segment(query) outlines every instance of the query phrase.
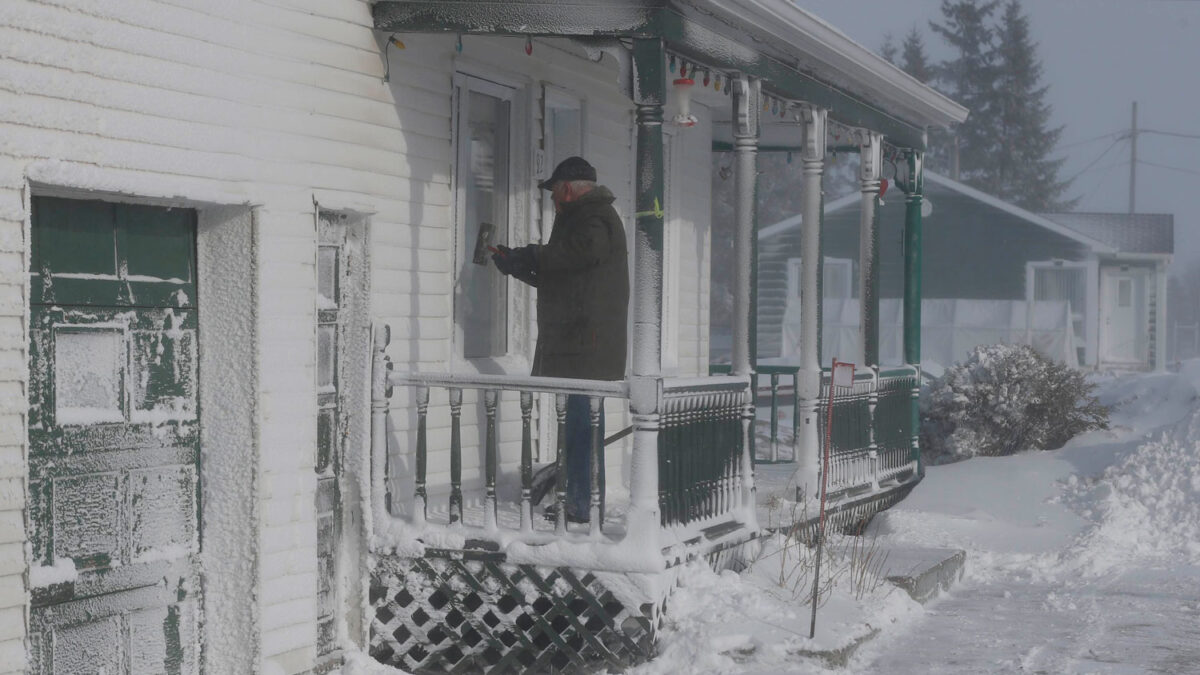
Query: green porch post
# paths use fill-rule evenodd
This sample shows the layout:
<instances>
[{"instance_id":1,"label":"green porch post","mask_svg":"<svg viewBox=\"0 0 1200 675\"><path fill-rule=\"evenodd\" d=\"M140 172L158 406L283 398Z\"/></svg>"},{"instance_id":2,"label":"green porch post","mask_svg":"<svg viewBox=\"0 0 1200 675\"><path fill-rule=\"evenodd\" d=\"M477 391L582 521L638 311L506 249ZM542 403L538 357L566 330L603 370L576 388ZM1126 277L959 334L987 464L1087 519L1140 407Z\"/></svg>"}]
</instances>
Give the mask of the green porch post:
<instances>
[{"instance_id":1,"label":"green porch post","mask_svg":"<svg viewBox=\"0 0 1200 675\"><path fill-rule=\"evenodd\" d=\"M923 154L912 150L907 156L908 170L904 232L904 263L903 342L905 362L916 368L916 377L911 398L911 460L916 462L919 476L924 474L919 445L919 398L921 375L921 314L922 292L921 285L922 261Z\"/></svg>"},{"instance_id":2,"label":"green porch post","mask_svg":"<svg viewBox=\"0 0 1200 675\"><path fill-rule=\"evenodd\" d=\"M660 525L658 459L661 377L661 316L664 231L663 197L664 175L663 146L663 108L666 92L665 68L666 54L662 39L637 37L633 41L633 100L636 111L635 223L634 240L635 272L633 302L632 375L630 383L630 405L634 426L634 443L630 475L631 504L627 528L631 536L638 530L635 541L654 542Z\"/></svg>"}]
</instances>

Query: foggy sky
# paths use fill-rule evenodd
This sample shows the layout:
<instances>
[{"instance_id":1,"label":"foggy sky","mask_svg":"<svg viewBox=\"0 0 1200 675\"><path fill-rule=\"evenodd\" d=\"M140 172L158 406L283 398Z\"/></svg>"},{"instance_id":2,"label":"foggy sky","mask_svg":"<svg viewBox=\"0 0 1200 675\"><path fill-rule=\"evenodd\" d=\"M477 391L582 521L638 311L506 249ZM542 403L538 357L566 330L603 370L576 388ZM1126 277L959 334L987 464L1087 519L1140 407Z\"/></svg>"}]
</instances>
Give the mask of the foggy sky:
<instances>
[{"instance_id":1,"label":"foggy sky","mask_svg":"<svg viewBox=\"0 0 1200 675\"><path fill-rule=\"evenodd\" d=\"M1200 0L1025 0L1023 5L1030 18L1032 37L1038 42L1054 125L1066 125L1056 156L1067 157L1059 176L1069 178L1089 165L1114 141L1110 138L1086 143L1079 142L1130 128L1131 101L1138 100L1138 128L1200 135ZM1138 160L1185 169L1191 173L1138 164L1136 211L1175 214L1175 256L1171 272L1178 275L1187 264L1200 264L1200 141L1145 134L1138 139ZM877 51L889 31L898 43L915 24L922 32L933 59L947 55L942 41L929 30L929 19L940 18L940 0L798 0L798 4L829 22L866 47ZM1075 181L1068 195L1081 198L1077 211L1128 211L1130 143L1123 140Z\"/></svg>"}]
</instances>

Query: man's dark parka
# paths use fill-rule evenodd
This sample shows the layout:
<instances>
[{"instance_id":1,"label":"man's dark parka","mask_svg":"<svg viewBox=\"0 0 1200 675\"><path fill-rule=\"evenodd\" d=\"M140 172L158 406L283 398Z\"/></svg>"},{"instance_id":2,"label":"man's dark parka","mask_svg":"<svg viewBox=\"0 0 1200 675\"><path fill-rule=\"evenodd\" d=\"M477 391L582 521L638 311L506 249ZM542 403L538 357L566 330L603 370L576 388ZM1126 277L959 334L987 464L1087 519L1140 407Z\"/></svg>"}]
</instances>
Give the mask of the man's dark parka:
<instances>
[{"instance_id":1,"label":"man's dark parka","mask_svg":"<svg viewBox=\"0 0 1200 675\"><path fill-rule=\"evenodd\" d=\"M538 336L532 372L536 376L608 380L619 380L625 377L629 288L626 239L622 222L613 205L615 197L607 187L597 186L573 201L565 203L555 218L549 242L536 248Z\"/></svg>"}]
</instances>

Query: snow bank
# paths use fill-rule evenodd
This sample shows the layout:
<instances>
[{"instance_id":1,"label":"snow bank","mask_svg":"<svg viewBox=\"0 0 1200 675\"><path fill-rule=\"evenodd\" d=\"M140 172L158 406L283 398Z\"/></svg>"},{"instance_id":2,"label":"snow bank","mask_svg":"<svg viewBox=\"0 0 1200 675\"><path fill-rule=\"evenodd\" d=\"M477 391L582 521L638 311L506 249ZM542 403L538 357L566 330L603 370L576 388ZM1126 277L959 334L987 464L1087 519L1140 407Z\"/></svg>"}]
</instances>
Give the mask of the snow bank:
<instances>
[{"instance_id":1,"label":"snow bank","mask_svg":"<svg viewBox=\"0 0 1200 675\"><path fill-rule=\"evenodd\" d=\"M882 626L921 611L920 605L887 582L869 583L859 599L845 564L827 562L822 571L822 580L832 580L832 588L819 604L816 635L809 640L811 579L803 570L811 568L811 551L778 535L765 540L763 550L754 564L740 575L731 571L715 573L703 561L690 564L680 571L678 585L667 604L665 628L660 639L660 657L629 671L641 675L664 675L677 673L826 672L823 662L803 656L805 652L836 650L868 635Z\"/></svg>"},{"instance_id":2,"label":"snow bank","mask_svg":"<svg viewBox=\"0 0 1200 675\"><path fill-rule=\"evenodd\" d=\"M1109 467L1097 478L1070 476L1063 499L1096 523L1066 555L1092 573L1100 573L1126 562L1142 559L1146 562L1182 558L1192 563L1200 563L1200 410L1195 410L1174 428L1141 445L1117 463Z\"/></svg>"}]
</instances>

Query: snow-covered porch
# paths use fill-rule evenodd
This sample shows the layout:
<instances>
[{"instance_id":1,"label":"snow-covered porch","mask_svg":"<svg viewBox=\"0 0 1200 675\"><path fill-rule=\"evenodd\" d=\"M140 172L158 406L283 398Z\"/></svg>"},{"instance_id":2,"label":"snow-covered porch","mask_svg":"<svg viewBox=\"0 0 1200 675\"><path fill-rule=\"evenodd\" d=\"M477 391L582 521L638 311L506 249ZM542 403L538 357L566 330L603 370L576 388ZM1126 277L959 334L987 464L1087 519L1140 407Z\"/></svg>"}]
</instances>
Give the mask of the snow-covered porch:
<instances>
[{"instance_id":1,"label":"snow-covered porch","mask_svg":"<svg viewBox=\"0 0 1200 675\"><path fill-rule=\"evenodd\" d=\"M729 565L759 532L752 438L755 414L753 330L757 157L761 135L794 136L805 162L803 190L818 211L823 157L837 135L857 139L865 156L863 200L877 200L884 153L905 164L919 225L920 168L925 126L960 121L966 111L922 86L789 3L758 0L729 3L653 3L604 1L566 4L531 2L378 2L374 8L377 28L403 36L412 33L491 35L524 42L530 55L534 38L564 39L598 61L614 57L618 89L632 103L633 281L631 370L623 382L595 382L485 374L479 368L435 369L415 363L389 367L386 329L376 331L373 365L371 490L371 652L375 659L411 670L584 668L597 659L613 666L651 657L664 605L680 562L702 556L717 566ZM677 91L691 87L717 127L723 124L735 155L734 356L729 373L678 377L664 367L664 344L670 340L670 306L680 292L667 275L673 242L671 174L687 169L670 158L667 136L687 126L687 105ZM881 374L874 360L865 368L837 419L847 440L832 473L846 517L863 518L920 476L912 458L913 369ZM591 521L585 525L542 519L531 501L534 456L562 463L564 441L546 437L571 394L592 397ZM815 482L822 372L814 357L803 364L798 445L801 471L788 479L791 499L812 497ZM633 440L617 462L604 460L600 400L630 420ZM879 453L880 420L894 418L900 442ZM786 65L818 57L822 65L812 70ZM818 268L813 264L804 286L816 292ZM819 255L819 228L813 228L814 244L804 255ZM819 314L814 307L808 321L815 337Z\"/></svg>"}]
</instances>

